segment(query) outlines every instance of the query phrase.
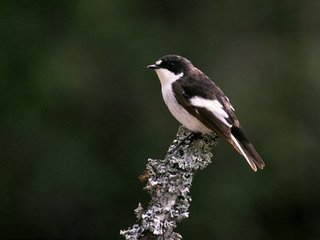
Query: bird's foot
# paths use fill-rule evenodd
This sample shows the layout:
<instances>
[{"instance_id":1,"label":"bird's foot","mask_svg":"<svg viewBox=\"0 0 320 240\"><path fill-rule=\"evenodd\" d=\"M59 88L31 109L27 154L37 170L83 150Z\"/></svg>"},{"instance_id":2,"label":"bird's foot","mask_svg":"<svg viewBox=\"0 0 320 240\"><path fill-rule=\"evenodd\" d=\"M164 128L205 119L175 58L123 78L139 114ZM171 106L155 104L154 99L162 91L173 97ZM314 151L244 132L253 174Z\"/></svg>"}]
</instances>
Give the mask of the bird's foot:
<instances>
[{"instance_id":1,"label":"bird's foot","mask_svg":"<svg viewBox=\"0 0 320 240\"><path fill-rule=\"evenodd\" d=\"M177 151L181 146L183 144L187 142L189 142L189 144L196 140L200 139L202 136L202 134L201 133L197 133L191 132L189 133L183 138L179 140L178 144L171 149L169 151L170 155L171 154Z\"/></svg>"}]
</instances>

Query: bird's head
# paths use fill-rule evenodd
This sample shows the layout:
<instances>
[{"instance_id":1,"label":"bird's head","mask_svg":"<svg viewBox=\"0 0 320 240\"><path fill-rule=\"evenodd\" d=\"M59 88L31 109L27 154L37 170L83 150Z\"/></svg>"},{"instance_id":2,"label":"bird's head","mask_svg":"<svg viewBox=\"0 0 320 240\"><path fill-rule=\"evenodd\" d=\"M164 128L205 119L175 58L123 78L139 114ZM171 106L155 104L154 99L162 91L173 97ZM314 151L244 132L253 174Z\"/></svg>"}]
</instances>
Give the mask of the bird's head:
<instances>
[{"instance_id":1,"label":"bird's head","mask_svg":"<svg viewBox=\"0 0 320 240\"><path fill-rule=\"evenodd\" d=\"M167 55L162 57L158 60L154 64L147 66L150 70L151 69L155 70L161 82L161 84L170 83L171 83L181 78L188 73L189 69L193 66L191 62L187 59L181 56L175 55Z\"/></svg>"}]
</instances>

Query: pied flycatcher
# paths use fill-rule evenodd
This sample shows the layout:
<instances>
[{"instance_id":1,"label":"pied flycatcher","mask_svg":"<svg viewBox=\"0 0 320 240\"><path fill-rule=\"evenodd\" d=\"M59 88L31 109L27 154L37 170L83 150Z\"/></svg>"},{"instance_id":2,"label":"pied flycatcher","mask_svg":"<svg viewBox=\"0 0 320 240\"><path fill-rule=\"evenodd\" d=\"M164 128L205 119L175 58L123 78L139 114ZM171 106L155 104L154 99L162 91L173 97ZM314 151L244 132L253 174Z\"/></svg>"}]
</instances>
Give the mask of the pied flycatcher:
<instances>
[{"instance_id":1,"label":"pied flycatcher","mask_svg":"<svg viewBox=\"0 0 320 240\"><path fill-rule=\"evenodd\" d=\"M265 164L244 133L236 116L235 111L229 100L218 86L196 67L187 59L181 56L175 55L167 55L162 57L153 64L147 67L155 70L161 83L162 92L163 98L168 108L174 117L182 124L191 131L197 133L206 133L215 132L223 139L227 141L239 154L243 156L254 171L257 171L257 167L263 169Z\"/></svg>"}]
</instances>

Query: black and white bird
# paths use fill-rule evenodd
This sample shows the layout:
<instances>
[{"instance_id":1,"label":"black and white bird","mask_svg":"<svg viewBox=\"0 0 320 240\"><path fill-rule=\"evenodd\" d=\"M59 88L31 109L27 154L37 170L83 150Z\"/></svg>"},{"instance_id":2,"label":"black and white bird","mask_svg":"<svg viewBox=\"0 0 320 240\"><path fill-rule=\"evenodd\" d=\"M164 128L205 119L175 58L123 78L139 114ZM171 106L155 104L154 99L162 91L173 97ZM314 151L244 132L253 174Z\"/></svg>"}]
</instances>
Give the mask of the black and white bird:
<instances>
[{"instance_id":1,"label":"black and white bird","mask_svg":"<svg viewBox=\"0 0 320 240\"><path fill-rule=\"evenodd\" d=\"M162 57L153 64L147 67L155 70L157 74L161 84L163 98L172 115L189 130L196 133L206 133L215 132L223 139L227 141L239 154L243 156L254 171L257 171L257 167L263 169L265 164L257 152L244 133L236 116L235 111L228 98L217 85L187 59L181 56L175 55L167 55Z\"/></svg>"}]
</instances>

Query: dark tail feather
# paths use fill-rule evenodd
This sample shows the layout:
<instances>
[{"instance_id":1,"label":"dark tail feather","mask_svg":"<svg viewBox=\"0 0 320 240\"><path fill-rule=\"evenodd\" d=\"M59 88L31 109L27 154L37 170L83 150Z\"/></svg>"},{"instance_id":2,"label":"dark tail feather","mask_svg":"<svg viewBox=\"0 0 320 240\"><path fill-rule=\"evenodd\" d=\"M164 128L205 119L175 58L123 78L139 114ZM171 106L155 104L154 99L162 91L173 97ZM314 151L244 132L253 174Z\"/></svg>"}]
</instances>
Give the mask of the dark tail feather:
<instances>
[{"instance_id":1,"label":"dark tail feather","mask_svg":"<svg viewBox=\"0 0 320 240\"><path fill-rule=\"evenodd\" d=\"M231 129L231 137L234 137L233 141L235 141L235 145L239 145L241 146L237 146L237 150L240 154L244 156L254 171L256 171L256 167L251 165L254 164L259 168L262 169L266 166L264 162L253 146L247 138L245 134L242 129L234 126Z\"/></svg>"}]
</instances>

